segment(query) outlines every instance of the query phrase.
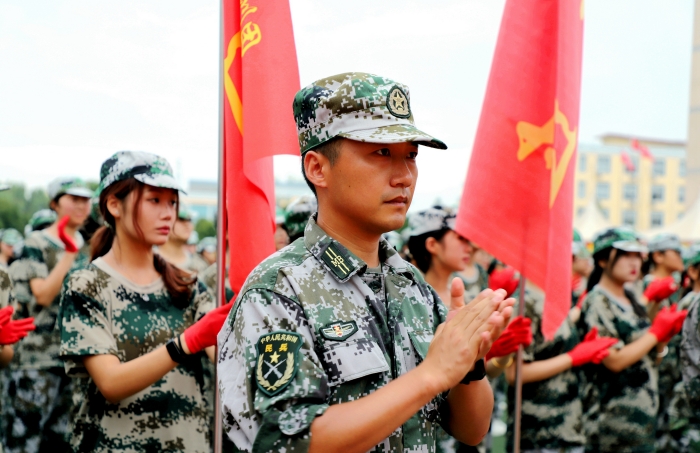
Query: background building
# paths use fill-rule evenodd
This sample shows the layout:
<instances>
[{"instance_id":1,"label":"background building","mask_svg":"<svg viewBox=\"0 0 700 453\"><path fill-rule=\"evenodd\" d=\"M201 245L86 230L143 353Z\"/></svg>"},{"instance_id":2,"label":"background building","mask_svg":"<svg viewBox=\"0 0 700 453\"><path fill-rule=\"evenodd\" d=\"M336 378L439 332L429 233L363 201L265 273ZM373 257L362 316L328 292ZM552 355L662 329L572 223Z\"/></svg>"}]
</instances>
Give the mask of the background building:
<instances>
[{"instance_id":1,"label":"background building","mask_svg":"<svg viewBox=\"0 0 700 453\"><path fill-rule=\"evenodd\" d=\"M631 148L632 137L611 134L601 137L601 145L579 143L575 183L574 215L580 215L593 199L612 225L629 225L640 231L662 226L674 222L683 215L686 205L686 144L681 142L647 139L639 139L639 143L647 147L653 156L653 160L641 157L639 153ZM630 157L634 170L628 169L623 160L623 153Z\"/></svg>"}]
</instances>

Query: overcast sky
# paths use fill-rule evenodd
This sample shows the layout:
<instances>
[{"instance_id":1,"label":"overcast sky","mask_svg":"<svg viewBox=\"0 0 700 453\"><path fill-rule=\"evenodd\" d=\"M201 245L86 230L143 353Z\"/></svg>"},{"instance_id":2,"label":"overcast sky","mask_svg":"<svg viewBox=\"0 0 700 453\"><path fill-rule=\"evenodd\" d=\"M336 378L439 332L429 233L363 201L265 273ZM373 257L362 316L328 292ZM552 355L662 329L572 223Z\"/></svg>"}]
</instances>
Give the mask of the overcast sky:
<instances>
[{"instance_id":1,"label":"overcast sky","mask_svg":"<svg viewBox=\"0 0 700 453\"><path fill-rule=\"evenodd\" d=\"M54 177L70 174L97 180L100 163L116 150L141 150L159 153L170 160L182 181L217 178L218 76L219 2L214 0L189 0L96 2L87 0L0 1L0 182L22 181L31 186L44 186ZM356 70L385 75L410 86L416 125L449 144L449 151L423 149L419 158L420 175L414 207L424 207L439 197L448 203L458 199L465 176L505 0L438 0L434 1L356 0L345 2L291 0L291 5L302 86L327 75ZM686 140L691 54L693 4L692 0L586 0L580 140L593 143L599 135L609 132L676 140ZM276 160L277 177L297 176L298 158L289 156Z\"/></svg>"}]
</instances>

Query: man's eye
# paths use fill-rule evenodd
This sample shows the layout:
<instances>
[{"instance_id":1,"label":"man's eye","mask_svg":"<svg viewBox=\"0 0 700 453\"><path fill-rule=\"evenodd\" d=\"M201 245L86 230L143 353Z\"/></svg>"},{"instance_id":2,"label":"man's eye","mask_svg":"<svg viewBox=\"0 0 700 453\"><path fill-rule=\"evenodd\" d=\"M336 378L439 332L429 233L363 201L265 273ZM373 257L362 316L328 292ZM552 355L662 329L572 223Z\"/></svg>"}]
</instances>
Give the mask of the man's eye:
<instances>
[{"instance_id":1,"label":"man's eye","mask_svg":"<svg viewBox=\"0 0 700 453\"><path fill-rule=\"evenodd\" d=\"M408 159L416 159L418 154L418 152L411 152L413 153L409 153L408 157L410 158Z\"/></svg>"}]
</instances>

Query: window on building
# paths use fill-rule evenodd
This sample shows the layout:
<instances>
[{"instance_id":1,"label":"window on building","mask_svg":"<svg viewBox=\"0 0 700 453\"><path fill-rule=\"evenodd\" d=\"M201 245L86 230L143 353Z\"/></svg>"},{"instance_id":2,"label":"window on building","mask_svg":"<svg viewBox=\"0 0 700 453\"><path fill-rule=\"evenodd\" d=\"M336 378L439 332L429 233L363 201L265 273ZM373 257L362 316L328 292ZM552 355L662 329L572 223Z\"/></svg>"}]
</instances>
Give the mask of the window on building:
<instances>
[{"instance_id":1,"label":"window on building","mask_svg":"<svg viewBox=\"0 0 700 453\"><path fill-rule=\"evenodd\" d=\"M581 198L586 198L586 185L585 181L579 181L578 184L578 197Z\"/></svg>"},{"instance_id":2,"label":"window on building","mask_svg":"<svg viewBox=\"0 0 700 453\"><path fill-rule=\"evenodd\" d=\"M609 199L610 197L610 187L609 183L605 182L598 182L596 186L596 199L600 200L605 199Z\"/></svg>"},{"instance_id":3,"label":"window on building","mask_svg":"<svg viewBox=\"0 0 700 453\"><path fill-rule=\"evenodd\" d=\"M578 170L581 172L586 172L587 170L587 156L584 154L579 154L578 165Z\"/></svg>"},{"instance_id":4,"label":"window on building","mask_svg":"<svg viewBox=\"0 0 700 453\"><path fill-rule=\"evenodd\" d=\"M651 215L651 224L654 228L655 227L663 226L663 218L664 220L663 212L657 211L653 211Z\"/></svg>"},{"instance_id":5,"label":"window on building","mask_svg":"<svg viewBox=\"0 0 700 453\"><path fill-rule=\"evenodd\" d=\"M606 173L610 173L611 169L611 165L610 156L603 155L599 155L597 161L597 173L602 174Z\"/></svg>"},{"instance_id":6,"label":"window on building","mask_svg":"<svg viewBox=\"0 0 700 453\"><path fill-rule=\"evenodd\" d=\"M653 185L652 188L652 201L659 201L659 202L664 200L664 195L665 190L664 186L660 185Z\"/></svg>"},{"instance_id":7,"label":"window on building","mask_svg":"<svg viewBox=\"0 0 700 453\"><path fill-rule=\"evenodd\" d=\"M636 221L636 212L632 210L624 210L622 214L622 220L624 225L630 226L634 226Z\"/></svg>"},{"instance_id":8,"label":"window on building","mask_svg":"<svg viewBox=\"0 0 700 453\"><path fill-rule=\"evenodd\" d=\"M680 159L679 164L679 176L684 177L686 176L686 163L685 159Z\"/></svg>"},{"instance_id":9,"label":"window on building","mask_svg":"<svg viewBox=\"0 0 700 453\"><path fill-rule=\"evenodd\" d=\"M685 186L679 186L678 191L678 202L683 203L685 202Z\"/></svg>"},{"instance_id":10,"label":"window on building","mask_svg":"<svg viewBox=\"0 0 700 453\"><path fill-rule=\"evenodd\" d=\"M653 167L653 175L656 176L664 176L666 172L666 161L662 159L658 159L654 160Z\"/></svg>"},{"instance_id":11,"label":"window on building","mask_svg":"<svg viewBox=\"0 0 700 453\"><path fill-rule=\"evenodd\" d=\"M637 189L636 185L632 184L625 184L623 188L623 196L625 200L635 201L637 194Z\"/></svg>"}]
</instances>

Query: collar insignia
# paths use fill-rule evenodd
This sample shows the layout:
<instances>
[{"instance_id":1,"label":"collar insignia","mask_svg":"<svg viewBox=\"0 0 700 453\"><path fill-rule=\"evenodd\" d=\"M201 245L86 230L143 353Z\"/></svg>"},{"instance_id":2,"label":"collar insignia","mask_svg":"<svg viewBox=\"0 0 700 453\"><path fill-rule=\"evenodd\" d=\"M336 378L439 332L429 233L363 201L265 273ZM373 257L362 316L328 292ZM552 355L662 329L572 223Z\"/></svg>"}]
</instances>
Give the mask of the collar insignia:
<instances>
[{"instance_id":1,"label":"collar insignia","mask_svg":"<svg viewBox=\"0 0 700 453\"><path fill-rule=\"evenodd\" d=\"M348 338L359 330L355 321L336 321L328 324L321 328L320 331L323 337L329 340L342 341Z\"/></svg>"},{"instance_id":2,"label":"collar insignia","mask_svg":"<svg viewBox=\"0 0 700 453\"><path fill-rule=\"evenodd\" d=\"M352 271L352 264L349 260L346 253L334 242L331 242L322 255L322 259L333 271L340 280L345 279Z\"/></svg>"},{"instance_id":3,"label":"collar insignia","mask_svg":"<svg viewBox=\"0 0 700 453\"><path fill-rule=\"evenodd\" d=\"M258 356L255 375L258 388L268 396L273 396L279 393L291 383L299 366L297 353L303 342L301 335L297 333L286 331L278 331L260 336L256 344Z\"/></svg>"}]
</instances>

